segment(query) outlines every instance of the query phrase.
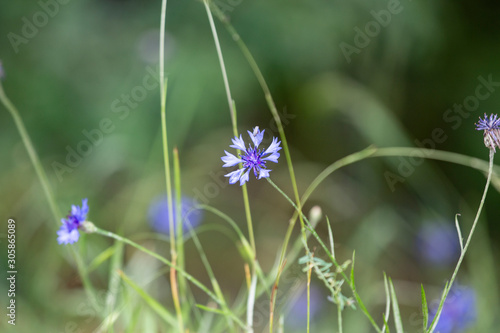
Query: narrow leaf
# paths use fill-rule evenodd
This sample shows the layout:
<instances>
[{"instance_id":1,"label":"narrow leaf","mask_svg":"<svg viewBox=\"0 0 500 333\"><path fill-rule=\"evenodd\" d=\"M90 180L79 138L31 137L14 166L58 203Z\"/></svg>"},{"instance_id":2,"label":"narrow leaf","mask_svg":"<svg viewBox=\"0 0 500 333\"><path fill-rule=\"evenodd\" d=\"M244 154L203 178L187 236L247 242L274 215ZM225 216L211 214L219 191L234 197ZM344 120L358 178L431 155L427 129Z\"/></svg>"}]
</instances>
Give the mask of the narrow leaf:
<instances>
[{"instance_id":1,"label":"narrow leaf","mask_svg":"<svg viewBox=\"0 0 500 333\"><path fill-rule=\"evenodd\" d=\"M389 277L389 282L391 293L393 311L394 319L395 324L397 333L404 333L403 327L398 304L396 295L394 287L391 279Z\"/></svg>"},{"instance_id":2,"label":"narrow leaf","mask_svg":"<svg viewBox=\"0 0 500 333\"><path fill-rule=\"evenodd\" d=\"M330 248L332 256L335 258L334 246L334 242L333 235L330 223L328 217L326 217L326 219L328 227L329 236L330 244Z\"/></svg>"},{"instance_id":3,"label":"narrow leaf","mask_svg":"<svg viewBox=\"0 0 500 333\"><path fill-rule=\"evenodd\" d=\"M421 285L422 304L423 325L423 331L424 333L427 329L428 323L428 317L429 313L428 312L428 306L426 298L425 291L423 285Z\"/></svg>"},{"instance_id":4,"label":"narrow leaf","mask_svg":"<svg viewBox=\"0 0 500 333\"><path fill-rule=\"evenodd\" d=\"M164 307L133 281L122 271L118 271L121 278L132 288L138 293L149 307L154 311L167 323L174 327L177 327L177 322L175 317Z\"/></svg>"},{"instance_id":5,"label":"narrow leaf","mask_svg":"<svg viewBox=\"0 0 500 333\"><path fill-rule=\"evenodd\" d=\"M460 214L456 214L455 217L455 223L458 235L461 251L462 253L464 249L463 244L463 239L460 228L458 220L458 216L460 216Z\"/></svg>"},{"instance_id":6,"label":"narrow leaf","mask_svg":"<svg viewBox=\"0 0 500 333\"><path fill-rule=\"evenodd\" d=\"M390 313L391 299L390 295L391 295L388 284L387 276L384 271L384 286L386 297L386 311L384 317L383 315L384 321L384 327L382 328L382 332L385 332L387 328L387 332L389 333L389 328L387 324L387 322L389 319Z\"/></svg>"}]
</instances>

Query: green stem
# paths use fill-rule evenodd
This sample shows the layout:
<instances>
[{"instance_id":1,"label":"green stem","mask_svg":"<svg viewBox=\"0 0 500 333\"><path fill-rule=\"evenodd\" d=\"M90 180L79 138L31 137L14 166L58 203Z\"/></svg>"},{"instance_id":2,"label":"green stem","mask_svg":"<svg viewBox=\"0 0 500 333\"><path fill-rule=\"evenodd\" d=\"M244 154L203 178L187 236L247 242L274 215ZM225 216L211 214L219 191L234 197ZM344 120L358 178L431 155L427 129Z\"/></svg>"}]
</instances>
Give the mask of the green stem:
<instances>
[{"instance_id":1,"label":"green stem","mask_svg":"<svg viewBox=\"0 0 500 333\"><path fill-rule=\"evenodd\" d=\"M0 100L12 116L14 119L15 124L35 170L38 177L41 183L43 190L56 223L59 227L62 215L56 204L55 198L54 196L47 177L34 147L20 115L16 108L5 94L1 81L0 82Z\"/></svg>"},{"instance_id":2,"label":"green stem","mask_svg":"<svg viewBox=\"0 0 500 333\"><path fill-rule=\"evenodd\" d=\"M195 278L184 270L167 259L148 249L134 242L127 238L118 235L108 231L95 227L95 233L117 240L134 247L139 250L160 261L170 267L175 269L187 279L204 292L218 304L224 303L212 292L208 288Z\"/></svg>"},{"instance_id":3,"label":"green stem","mask_svg":"<svg viewBox=\"0 0 500 333\"><path fill-rule=\"evenodd\" d=\"M54 218L55 223L59 226L62 215L56 204L56 200L44 169L41 163L20 115L17 109L7 96L0 80L0 100L12 116L18 131L41 184L46 198L49 204L50 209ZM96 298L93 286L88 276L86 267L80 254L70 245L69 249L77 265L77 268L86 292L92 304L97 311L100 308Z\"/></svg>"},{"instance_id":4,"label":"green stem","mask_svg":"<svg viewBox=\"0 0 500 333\"><path fill-rule=\"evenodd\" d=\"M208 0L203 0L207 14L213 36L221 69L222 74L231 117L232 126L233 130L233 134L236 138L238 134L236 116L236 110L234 101L232 98L228 80L227 74L223 57L218 36L214 22L212 14ZM250 242L253 252L254 261L256 257L256 248L251 213L246 183L241 187L242 189L245 212L248 228ZM238 150L238 154L240 153ZM241 169L241 163L240 166Z\"/></svg>"},{"instance_id":5,"label":"green stem","mask_svg":"<svg viewBox=\"0 0 500 333\"><path fill-rule=\"evenodd\" d=\"M471 241L474 232L478 222L486 198L490 183L492 174L494 157L495 151L492 149L490 149L489 160L489 166L487 179L483 194L480 203L470 232L466 242L461 252L461 254L451 278L444 292L437 312L431 325L432 326L429 332L432 333L436 327L440 317L444 303L448 294L452 287L453 283L455 280L464 258Z\"/></svg>"}]
</instances>

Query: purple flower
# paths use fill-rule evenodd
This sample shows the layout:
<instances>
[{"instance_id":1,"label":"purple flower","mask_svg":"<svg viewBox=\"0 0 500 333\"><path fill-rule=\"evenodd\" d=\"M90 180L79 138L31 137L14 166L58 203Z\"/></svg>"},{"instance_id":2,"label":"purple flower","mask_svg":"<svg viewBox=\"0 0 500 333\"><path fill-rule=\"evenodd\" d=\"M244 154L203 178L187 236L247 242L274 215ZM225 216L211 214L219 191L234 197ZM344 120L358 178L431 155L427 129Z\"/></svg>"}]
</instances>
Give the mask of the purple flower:
<instances>
[{"instance_id":1,"label":"purple flower","mask_svg":"<svg viewBox=\"0 0 500 333\"><path fill-rule=\"evenodd\" d=\"M239 163L243 163L243 168L236 170L225 175L225 177L229 177L229 183L233 184L240 180L240 186L249 180L249 176L250 170L253 170L255 177L259 179L265 177L269 177L269 172L272 170L266 169L266 161L277 163L280 155L278 152L281 149L280 144L281 142L274 136L272 142L266 150L257 148L262 142L264 131L260 131L258 126L254 128L253 132L247 131L254 146L250 144L247 149L241 135L232 139L233 145L229 146L232 148L238 149L243 153L237 157L232 154L225 151L226 156L221 158L224 163L223 167L232 167L238 165Z\"/></svg>"},{"instance_id":2,"label":"purple flower","mask_svg":"<svg viewBox=\"0 0 500 333\"><path fill-rule=\"evenodd\" d=\"M86 198L82 200L82 207L72 205L71 212L66 219L60 219L63 224L57 233L59 238L57 239L59 244L71 244L76 242L79 238L79 233L78 229L81 228L82 224L86 219L89 210L87 202L89 200Z\"/></svg>"},{"instance_id":3,"label":"purple flower","mask_svg":"<svg viewBox=\"0 0 500 333\"><path fill-rule=\"evenodd\" d=\"M415 243L418 256L425 262L437 266L448 265L456 262L460 254L460 246L457 231L451 224L443 224L437 222L424 225L419 231L416 237Z\"/></svg>"},{"instance_id":4,"label":"purple flower","mask_svg":"<svg viewBox=\"0 0 500 333\"><path fill-rule=\"evenodd\" d=\"M435 332L444 333L458 333L463 332L474 324L477 318L477 314L476 295L473 289L461 286L462 287L452 287L444 304ZM430 314L430 318L434 319L439 303L439 301L433 308Z\"/></svg>"},{"instance_id":5,"label":"purple flower","mask_svg":"<svg viewBox=\"0 0 500 333\"><path fill-rule=\"evenodd\" d=\"M169 217L168 200L166 195L157 198L150 204L148 215L152 228L158 232L169 235L170 231L169 226ZM181 198L181 214L183 226L183 230L186 231L190 228L193 228L199 225L203 216L203 211L195 208L196 202L192 199L183 195ZM173 199L174 230L177 226L176 215L176 201L174 196Z\"/></svg>"},{"instance_id":6,"label":"purple flower","mask_svg":"<svg viewBox=\"0 0 500 333\"><path fill-rule=\"evenodd\" d=\"M293 304L290 306L288 315L285 316L285 321L290 327L299 328L305 327L307 319L307 289L302 290L300 295L293 300ZM325 304L325 300L326 298L323 294L320 288L314 285L311 285L310 292L310 318L313 319L319 315L322 308Z\"/></svg>"},{"instance_id":7,"label":"purple flower","mask_svg":"<svg viewBox=\"0 0 500 333\"><path fill-rule=\"evenodd\" d=\"M476 130L484 130L484 141L486 148L493 149L496 153L495 146L500 148L500 118L495 114L491 114L489 118L484 113L484 119L480 118L476 125Z\"/></svg>"},{"instance_id":8,"label":"purple flower","mask_svg":"<svg viewBox=\"0 0 500 333\"><path fill-rule=\"evenodd\" d=\"M1 60L0 63L0 80L3 80L5 78L5 74L3 66Z\"/></svg>"}]
</instances>

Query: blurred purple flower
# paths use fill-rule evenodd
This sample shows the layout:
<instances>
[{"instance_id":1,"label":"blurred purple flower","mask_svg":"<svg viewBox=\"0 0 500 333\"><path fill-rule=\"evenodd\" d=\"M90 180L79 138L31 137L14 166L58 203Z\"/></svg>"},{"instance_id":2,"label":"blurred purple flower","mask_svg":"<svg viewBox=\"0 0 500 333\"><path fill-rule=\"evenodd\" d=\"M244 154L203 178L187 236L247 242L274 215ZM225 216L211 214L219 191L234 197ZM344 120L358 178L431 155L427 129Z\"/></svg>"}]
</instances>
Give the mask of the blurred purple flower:
<instances>
[{"instance_id":1,"label":"blurred purple flower","mask_svg":"<svg viewBox=\"0 0 500 333\"><path fill-rule=\"evenodd\" d=\"M418 256L427 263L438 266L439 265L448 265L454 263L458 258L460 254L460 246L456 229L451 224L442 224L437 222L427 224L422 227L416 237L416 248Z\"/></svg>"},{"instance_id":2,"label":"blurred purple flower","mask_svg":"<svg viewBox=\"0 0 500 333\"><path fill-rule=\"evenodd\" d=\"M148 215L151 226L155 231L169 235L170 230L169 227L169 217L168 200L166 195L157 197L150 205ZM182 196L181 201L181 213L184 232L188 232L189 228L194 228L200 224L203 216L203 211L195 208L196 201L186 196ZM176 215L176 201L174 196L173 199L174 230L177 226Z\"/></svg>"},{"instance_id":3,"label":"blurred purple flower","mask_svg":"<svg viewBox=\"0 0 500 333\"><path fill-rule=\"evenodd\" d=\"M224 163L223 167L232 167L238 165L239 163L243 163L243 168L236 170L225 175L225 177L229 177L229 183L233 184L240 180L240 186L249 180L249 176L250 170L253 170L255 177L259 179L269 177L269 172L272 170L266 169L266 161L277 163L280 155L278 151L283 148L279 146L281 142L274 136L271 144L266 150L257 148L263 140L264 130L260 131L258 126L254 128L253 132L247 131L255 147L252 147L250 143L247 149L245 147L245 143L243 140L241 135L232 139L233 145L229 146L232 148L239 149L243 154L237 157L232 154L225 151L226 155L221 158Z\"/></svg>"},{"instance_id":4,"label":"blurred purple flower","mask_svg":"<svg viewBox=\"0 0 500 333\"><path fill-rule=\"evenodd\" d=\"M496 153L495 146L500 148L500 120L496 114L491 114L489 118L484 113L484 119L479 118L479 120L476 124L476 130L484 130L484 143L487 148L493 149Z\"/></svg>"},{"instance_id":5,"label":"blurred purple flower","mask_svg":"<svg viewBox=\"0 0 500 333\"><path fill-rule=\"evenodd\" d=\"M476 295L473 289L461 286L459 287L452 287L444 304L435 332L444 333L458 333L463 332L474 324L477 318L477 312ZM439 303L438 303L434 306L429 315L430 323L434 319Z\"/></svg>"},{"instance_id":6,"label":"blurred purple flower","mask_svg":"<svg viewBox=\"0 0 500 333\"><path fill-rule=\"evenodd\" d=\"M291 307L289 313L285 317L285 322L291 327L299 328L296 326L300 326L300 328L305 327L307 320L307 289L304 289L298 298L295 299L295 301ZM311 285L310 290L310 316L311 320L316 317L319 313L326 300L326 296L322 292L320 288L314 285Z\"/></svg>"},{"instance_id":7,"label":"blurred purple flower","mask_svg":"<svg viewBox=\"0 0 500 333\"><path fill-rule=\"evenodd\" d=\"M81 207L79 206L72 205L71 212L66 219L61 219L62 225L57 233L58 237L57 241L60 244L71 244L76 242L79 238L79 233L78 229L82 226L82 224L86 219L88 212L89 208L87 203L88 199L82 199L82 203Z\"/></svg>"},{"instance_id":8,"label":"blurred purple flower","mask_svg":"<svg viewBox=\"0 0 500 333\"><path fill-rule=\"evenodd\" d=\"M3 80L5 78L5 74L3 66L1 60L0 63L0 80Z\"/></svg>"}]
</instances>

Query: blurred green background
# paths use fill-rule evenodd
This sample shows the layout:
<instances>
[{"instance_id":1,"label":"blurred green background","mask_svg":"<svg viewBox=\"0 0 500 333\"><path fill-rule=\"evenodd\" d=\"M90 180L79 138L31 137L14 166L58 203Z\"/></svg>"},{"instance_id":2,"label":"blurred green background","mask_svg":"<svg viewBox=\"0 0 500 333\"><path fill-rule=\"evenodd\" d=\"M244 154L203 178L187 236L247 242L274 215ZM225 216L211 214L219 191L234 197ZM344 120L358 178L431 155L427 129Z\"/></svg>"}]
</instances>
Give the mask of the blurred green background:
<instances>
[{"instance_id":1,"label":"blurred green background","mask_svg":"<svg viewBox=\"0 0 500 333\"><path fill-rule=\"evenodd\" d=\"M416 140L428 143L436 129L441 129L440 142L433 141L434 147L487 160L488 151L474 125L481 114L496 112L500 101L499 85L484 86L484 80L500 82L498 55L500 48L500 6L494 1L306 1L221 0L216 4L224 11L253 54L266 79L282 117L301 192L330 163L368 146L416 146ZM99 226L135 239L150 230L147 215L150 202L165 191L160 125L159 90L156 82L161 1L21 1L0 3L0 58L5 69L4 89L21 114L56 193L58 207L64 212L88 196L91 220ZM486 181L482 172L454 164L426 160L414 166L408 158L368 159L333 174L321 185L305 206L306 212L316 203L331 220L337 245L337 257L347 261L355 248L357 283L373 314L382 313L385 301L382 271L393 277L400 300L407 332L419 332L420 282L427 288L429 299L436 299L454 265L428 265L416 253L416 238L422 226L431 223L453 226L455 214L460 213L463 229L468 231ZM170 144L180 149L184 194L214 206L231 216L246 231L241 189L236 185L228 185L220 159L233 136L220 68L203 3L196 1L169 1L167 9L166 70L168 78L167 117ZM47 202L11 116L0 106L0 209L2 221L0 260L6 263L7 218L14 217L17 223L17 327L7 325L2 310L1 327L20 332L90 332L100 324L98 316L84 310L86 297L69 251L55 241L59 221L53 221ZM499 196L494 186L489 194L479 228L457 282L477 291L479 317L473 332L494 332L499 318L498 281ZM262 92L247 62L221 23L216 21L232 92L236 102L240 133L259 125L268 135L278 135ZM293 209L267 182L251 179L248 187L253 214L259 262L268 271L275 262ZM230 238L210 230L199 235L225 294L233 301L244 282L243 262ZM326 300L327 290L316 280L322 305L311 330L319 333L333 327L335 307ZM91 235L76 246L89 262L112 243L107 239ZM187 242L187 270L203 282L209 282L193 244ZM360 311L345 310L346 332L370 332L370 327ZM138 282L148 281L147 269L138 267L139 255L127 247L125 267ZM291 196L292 192L284 155L271 173L273 180ZM305 279L296 264L294 282L280 289L283 298L297 294ZM97 288L105 290L109 273L103 265L90 275ZM168 276L154 282L164 288L154 296L170 307ZM265 297L260 299L262 318L255 331L265 331L268 304ZM409 172L391 188L386 179L387 171L397 175L403 169ZM148 246L168 254L166 243L149 241ZM207 213L202 224L222 224L216 217ZM3 310L8 287L3 278L0 289ZM96 144L85 146L86 134L95 132ZM304 331L304 321L286 331ZM140 320L155 322L159 319L149 313ZM158 271L158 262L150 261L152 273ZM277 306L286 316L286 300ZM324 222L317 229L327 239ZM489 97L474 99L478 90ZM460 114L453 111L465 103ZM384 24L374 23L376 15ZM197 294L203 304L207 297Z\"/></svg>"}]
</instances>

